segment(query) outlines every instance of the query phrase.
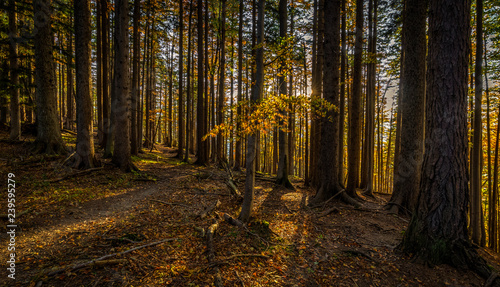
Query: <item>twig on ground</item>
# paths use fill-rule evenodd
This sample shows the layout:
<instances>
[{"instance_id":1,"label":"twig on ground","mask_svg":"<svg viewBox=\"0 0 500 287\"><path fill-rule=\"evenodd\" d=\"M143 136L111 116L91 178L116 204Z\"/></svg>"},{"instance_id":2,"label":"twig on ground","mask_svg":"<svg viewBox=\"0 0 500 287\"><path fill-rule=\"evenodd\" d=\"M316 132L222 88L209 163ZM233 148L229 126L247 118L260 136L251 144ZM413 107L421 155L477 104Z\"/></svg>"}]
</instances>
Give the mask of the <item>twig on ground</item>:
<instances>
[{"instance_id":1,"label":"twig on ground","mask_svg":"<svg viewBox=\"0 0 500 287\"><path fill-rule=\"evenodd\" d=\"M159 200L151 199L149 200L151 201L161 203L167 205L171 205L171 206L175 205L184 207L188 208L192 208L193 207L180 203L172 203Z\"/></svg>"}]
</instances>

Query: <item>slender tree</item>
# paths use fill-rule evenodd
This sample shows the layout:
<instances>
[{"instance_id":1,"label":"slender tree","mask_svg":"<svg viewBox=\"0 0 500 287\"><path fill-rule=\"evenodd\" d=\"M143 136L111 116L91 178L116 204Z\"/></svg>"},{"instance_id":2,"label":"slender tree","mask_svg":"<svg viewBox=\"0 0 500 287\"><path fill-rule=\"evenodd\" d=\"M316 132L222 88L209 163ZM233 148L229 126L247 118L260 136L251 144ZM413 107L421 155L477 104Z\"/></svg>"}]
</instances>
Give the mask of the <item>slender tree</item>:
<instances>
[{"instance_id":1,"label":"slender tree","mask_svg":"<svg viewBox=\"0 0 500 287\"><path fill-rule=\"evenodd\" d=\"M131 87L131 153L133 155L137 155L140 146L140 142L138 139L138 130L137 123L139 104L140 104L139 97L139 79L140 45L139 29L140 15L140 0L134 0L133 27L133 71Z\"/></svg>"},{"instance_id":2,"label":"slender tree","mask_svg":"<svg viewBox=\"0 0 500 287\"><path fill-rule=\"evenodd\" d=\"M243 222L248 222L250 218L253 206L254 200L255 167L256 151L256 145L258 134L257 132L253 132L248 136L246 162L246 173L245 192L241 212L239 217ZM258 15L256 37L256 42L253 47L256 51L256 57L255 61L256 65L255 76L255 81L253 85L251 97L251 105L255 105L259 100L263 91L264 77L263 53L264 51L263 45L264 41L264 14L265 0L258 0L258 6L257 10Z\"/></svg>"},{"instance_id":3,"label":"slender tree","mask_svg":"<svg viewBox=\"0 0 500 287\"><path fill-rule=\"evenodd\" d=\"M185 135L184 134L184 108L183 85L183 13L183 0L179 0L179 52L178 50L179 58L178 86L179 85L178 91L179 95L178 96L178 140L177 138L178 144L178 152L177 157L181 159L183 157L184 139Z\"/></svg>"},{"instance_id":4,"label":"slender tree","mask_svg":"<svg viewBox=\"0 0 500 287\"><path fill-rule=\"evenodd\" d=\"M363 9L363 0L356 0L356 32L354 53L352 93L350 100L349 119L349 131L348 154L348 178L346 190L347 193L350 197L357 198L356 189L358 185L359 171L360 147L360 124L361 102L361 88L362 68L363 28L364 24Z\"/></svg>"},{"instance_id":5,"label":"slender tree","mask_svg":"<svg viewBox=\"0 0 500 287\"><path fill-rule=\"evenodd\" d=\"M482 211L482 155L483 151L482 146L482 95L483 91L482 72L482 63L483 43L482 30L483 4L483 0L476 0L476 38L475 81L475 104L473 126L473 138L471 160L470 164L471 174L470 184L471 192L470 215L470 222L471 238L473 242L481 246L485 246L485 240L482 236L484 228L484 219Z\"/></svg>"},{"instance_id":6,"label":"slender tree","mask_svg":"<svg viewBox=\"0 0 500 287\"><path fill-rule=\"evenodd\" d=\"M244 4L243 0L239 0L239 16L238 39L238 76L237 104L236 121L236 131L237 135L236 139L235 154L234 170L239 171L241 166L242 145L240 132L241 130L241 120L242 114L243 88L243 24L244 26L243 17L243 12Z\"/></svg>"},{"instance_id":7,"label":"slender tree","mask_svg":"<svg viewBox=\"0 0 500 287\"><path fill-rule=\"evenodd\" d=\"M205 104L205 97L207 97L206 92L204 95L204 83L205 77L203 40L204 36L203 21L203 0L197 0L197 52L198 56L197 73L197 132L197 159L196 163L202 165L209 165L209 159L207 146L209 141L207 140L203 140L203 136L207 133L206 126L206 122L208 118L206 112L208 108ZM208 7L204 8L208 10Z\"/></svg>"},{"instance_id":8,"label":"slender tree","mask_svg":"<svg viewBox=\"0 0 500 287\"><path fill-rule=\"evenodd\" d=\"M287 188L294 189L288 177L289 159L288 140L288 136L284 126L283 126L285 122L283 118L287 116L286 110L283 109L279 111L281 115L279 122L279 159L276 183ZM281 47L282 50L289 48L286 46L287 36L287 0L279 0L279 16ZM278 85L280 97L286 98L288 93L286 80L287 66L287 60L286 53L282 53L282 54L278 71Z\"/></svg>"},{"instance_id":9,"label":"slender tree","mask_svg":"<svg viewBox=\"0 0 500 287\"><path fill-rule=\"evenodd\" d=\"M19 91L19 71L18 56L17 33L17 24L16 1L12 0L9 0L9 10L8 14L9 22L9 50L10 72L10 120L10 131L9 140L19 140L21 133L21 118L20 114Z\"/></svg>"}]
</instances>

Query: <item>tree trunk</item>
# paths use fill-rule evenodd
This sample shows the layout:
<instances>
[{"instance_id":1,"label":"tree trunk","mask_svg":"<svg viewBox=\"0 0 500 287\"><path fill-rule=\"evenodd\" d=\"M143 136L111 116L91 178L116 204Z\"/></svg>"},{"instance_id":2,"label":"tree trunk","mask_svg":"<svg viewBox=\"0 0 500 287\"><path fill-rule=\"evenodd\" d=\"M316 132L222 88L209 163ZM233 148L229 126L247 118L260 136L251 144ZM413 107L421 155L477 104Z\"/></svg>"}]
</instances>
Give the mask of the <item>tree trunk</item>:
<instances>
[{"instance_id":1,"label":"tree trunk","mask_svg":"<svg viewBox=\"0 0 500 287\"><path fill-rule=\"evenodd\" d=\"M225 65L226 57L225 53L226 23L226 7L227 5L226 0L221 1L222 8L220 18L221 31L220 46L220 56L218 84L217 115L217 125L221 125L224 124L224 120L225 112L224 114L225 92ZM226 156L224 150L225 143L225 139L222 132L217 134L217 162L227 162Z\"/></svg>"},{"instance_id":2,"label":"tree trunk","mask_svg":"<svg viewBox=\"0 0 500 287\"><path fill-rule=\"evenodd\" d=\"M130 91L129 86L129 32L128 0L116 0L116 5L115 44L114 81L112 113L114 127L118 132L114 132L114 151L112 161L115 164L122 170L127 172L136 169L131 162L129 126L129 121L130 103L128 99Z\"/></svg>"},{"instance_id":3,"label":"tree trunk","mask_svg":"<svg viewBox=\"0 0 500 287\"><path fill-rule=\"evenodd\" d=\"M75 60L76 68L76 92L77 118L77 133L76 152L75 157L76 161L73 167L86 169L95 167L97 162L95 158L93 132L92 109L92 100L90 91L91 69L91 21L90 0L74 1L75 47L75 52L76 56Z\"/></svg>"},{"instance_id":4,"label":"tree trunk","mask_svg":"<svg viewBox=\"0 0 500 287\"><path fill-rule=\"evenodd\" d=\"M316 196L310 203L314 205L325 201L343 189L339 183L339 173L338 150L340 148L338 139L339 129L339 111L334 109L329 109L322 118L318 169L319 175L319 183ZM320 43L318 45L324 45L324 74L323 78L324 90L324 98L330 104L337 106L339 105L340 53L340 0L332 0L330 1L325 1L324 10L325 32L324 44Z\"/></svg>"},{"instance_id":5,"label":"tree trunk","mask_svg":"<svg viewBox=\"0 0 500 287\"><path fill-rule=\"evenodd\" d=\"M133 27L133 71L131 89L131 154L133 155L137 155L139 150L138 129L137 123L139 102L139 78L140 70L139 72L140 52L140 38L139 34L140 14L140 0L134 0Z\"/></svg>"},{"instance_id":6,"label":"tree trunk","mask_svg":"<svg viewBox=\"0 0 500 287\"><path fill-rule=\"evenodd\" d=\"M102 96L103 138L101 147L106 148L108 145L108 140L110 140L109 129L111 121L110 114L110 110L111 106L109 94L109 52L110 48L109 41L109 29L110 29L108 9L108 0L100 0L101 10L102 42Z\"/></svg>"},{"instance_id":7,"label":"tree trunk","mask_svg":"<svg viewBox=\"0 0 500 287\"><path fill-rule=\"evenodd\" d=\"M429 17L429 38L427 64L428 71L427 76L426 106L427 122L425 133L426 144L420 186L421 191L413 217L405 234L402 245L404 250L432 264L446 263L459 268L469 268L486 278L492 273L485 262L477 253L470 243L467 231L467 208L469 192L467 162L467 79L470 24L470 1L439 0L430 2Z\"/></svg>"},{"instance_id":8,"label":"tree trunk","mask_svg":"<svg viewBox=\"0 0 500 287\"><path fill-rule=\"evenodd\" d=\"M178 83L179 87L178 89L179 93L178 100L178 143L177 141L178 148L178 152L177 157L181 159L183 155L184 141L184 109L183 86L183 24L183 0L179 0L179 52L178 50L179 58L179 62Z\"/></svg>"},{"instance_id":9,"label":"tree trunk","mask_svg":"<svg viewBox=\"0 0 500 287\"><path fill-rule=\"evenodd\" d=\"M37 137L35 143L35 152L51 154L65 154L67 151L61 135L57 112L56 78L52 53L52 47L53 39L51 15L52 13L51 0L35 0L33 3L35 14L35 24L36 32L34 36L35 50L36 80L37 90L36 88L37 116Z\"/></svg>"},{"instance_id":10,"label":"tree trunk","mask_svg":"<svg viewBox=\"0 0 500 287\"><path fill-rule=\"evenodd\" d=\"M349 117L350 121L349 126L348 159L348 178L346 191L349 196L356 198L358 197L356 190L358 184L359 172L360 148L360 124L361 102L361 95L362 89L361 85L362 75L363 31L363 0L358 0L356 3L356 31L353 70L353 82L352 95L350 101Z\"/></svg>"},{"instance_id":11,"label":"tree trunk","mask_svg":"<svg viewBox=\"0 0 500 287\"><path fill-rule=\"evenodd\" d=\"M256 151L256 145L258 133L254 132L248 136L246 164L246 173L245 192L241 212L238 218L244 222L249 222L254 202L255 165ZM254 87L252 88L251 105L256 103L261 97L263 89L264 79L264 72L263 57L264 51L263 47L264 37L264 14L265 0L258 0L258 8L257 33L256 45L252 46L256 51L256 66Z\"/></svg>"},{"instance_id":12,"label":"tree trunk","mask_svg":"<svg viewBox=\"0 0 500 287\"><path fill-rule=\"evenodd\" d=\"M243 0L239 0L239 17L238 40L238 75L237 73L238 80L237 101L236 124L236 135L235 157L234 170L238 172L241 168L241 157L242 149L241 138L242 137L241 133L242 107L243 97L242 93L243 89L242 84L243 86L243 24L244 26L243 17L243 12L244 4Z\"/></svg>"},{"instance_id":13,"label":"tree trunk","mask_svg":"<svg viewBox=\"0 0 500 287\"><path fill-rule=\"evenodd\" d=\"M278 112L280 113L279 128L278 126L279 134L279 159L276 183L287 188L293 189L293 186L288 178L289 155L288 146L288 136L286 131L285 120L287 117L286 110L282 109ZM287 61L286 54L282 53L278 70L278 87L280 99L284 100L288 97L287 92L286 74L287 72ZM287 33L287 0L279 0L279 13L280 33L281 43L286 43ZM280 48L282 50L289 48L282 44Z\"/></svg>"},{"instance_id":14,"label":"tree trunk","mask_svg":"<svg viewBox=\"0 0 500 287\"><path fill-rule=\"evenodd\" d=\"M471 241L477 244L483 246L484 238L482 238L482 231L485 227L482 223L483 216L482 209L482 172L483 168L481 159L483 150L482 149L482 95L483 91L482 74L483 45L482 28L483 2L482 0L476 0L476 9L477 13L476 18L476 45L475 78L475 105L473 125L473 142L470 166L471 170L471 177L470 182L471 192L470 215L470 219Z\"/></svg>"},{"instance_id":15,"label":"tree trunk","mask_svg":"<svg viewBox=\"0 0 500 287\"><path fill-rule=\"evenodd\" d=\"M73 81L73 46L72 42L73 36L70 34L68 37L67 61L66 70L67 68L67 78L66 109L66 120L64 124L65 128L69 130L73 130L73 124L75 120L74 117L74 109L75 109L74 105L73 86L74 86Z\"/></svg>"},{"instance_id":16,"label":"tree trunk","mask_svg":"<svg viewBox=\"0 0 500 287\"><path fill-rule=\"evenodd\" d=\"M17 36L17 16L16 1L12 0L9 0L9 10L8 14L9 22L9 49L10 71L10 131L9 140L19 140L21 133L21 119L20 114L19 91L19 73Z\"/></svg>"},{"instance_id":17,"label":"tree trunk","mask_svg":"<svg viewBox=\"0 0 500 287\"><path fill-rule=\"evenodd\" d=\"M339 154L338 158L339 166L339 182L342 187L344 184L344 140L345 118L345 107L346 85L347 59L347 27L346 16L347 12L346 7L346 0L342 0L341 9L342 9L341 18L341 46L340 79L340 98L339 109L340 113L339 118L339 148L338 150Z\"/></svg>"},{"instance_id":18,"label":"tree trunk","mask_svg":"<svg viewBox=\"0 0 500 287\"><path fill-rule=\"evenodd\" d=\"M203 136L207 133L206 127L207 116L206 112L208 108L205 104L205 97L209 96L205 93L204 95L204 83L205 77L203 39L204 35L203 22L203 0L197 0L197 45L198 63L197 70L198 68L197 77L197 124L197 159L196 163L202 165L209 165L209 160L207 151L208 140L203 140Z\"/></svg>"},{"instance_id":19,"label":"tree trunk","mask_svg":"<svg viewBox=\"0 0 500 287\"><path fill-rule=\"evenodd\" d=\"M187 104L186 109L186 121L185 123L186 127L185 132L186 130L186 147L183 160L185 162L189 162L189 148L191 140L190 138L191 130L190 125L191 119L191 97L192 99L191 92L191 75L192 77L191 68L191 53L192 23L193 1L191 1L189 6L188 27L188 38L187 61L187 67L186 100Z\"/></svg>"},{"instance_id":20,"label":"tree trunk","mask_svg":"<svg viewBox=\"0 0 500 287\"><path fill-rule=\"evenodd\" d=\"M426 1L406 0L403 24L403 41L402 58L403 56L401 87L401 103L400 107L401 119L401 133L399 154L395 159L397 167L395 173L393 194L390 201L389 206L391 212L405 214L411 214L415 206L419 191L420 175L424 148L425 92L425 81L426 33L426 18L427 6Z\"/></svg>"}]
</instances>

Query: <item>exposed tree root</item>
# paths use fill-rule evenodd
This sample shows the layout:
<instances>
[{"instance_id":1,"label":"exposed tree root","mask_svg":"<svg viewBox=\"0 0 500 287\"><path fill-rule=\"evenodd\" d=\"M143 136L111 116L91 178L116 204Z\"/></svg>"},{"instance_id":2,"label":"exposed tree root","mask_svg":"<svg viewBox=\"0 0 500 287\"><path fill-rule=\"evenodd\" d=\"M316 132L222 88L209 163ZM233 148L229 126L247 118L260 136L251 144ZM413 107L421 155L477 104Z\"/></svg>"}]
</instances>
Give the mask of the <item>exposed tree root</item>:
<instances>
[{"instance_id":1,"label":"exposed tree root","mask_svg":"<svg viewBox=\"0 0 500 287\"><path fill-rule=\"evenodd\" d=\"M43 142L39 141L35 141L34 145L32 149L32 152L36 154L60 155L64 155L68 153L68 151L66 147L62 141L55 141L48 143Z\"/></svg>"},{"instance_id":2,"label":"exposed tree root","mask_svg":"<svg viewBox=\"0 0 500 287\"><path fill-rule=\"evenodd\" d=\"M46 182L52 183L57 182L70 178L87 174L96 171L101 170L104 168L102 167L97 167L95 168L91 168L86 170L80 171L70 174L67 175L57 179L49 180Z\"/></svg>"},{"instance_id":3,"label":"exposed tree root","mask_svg":"<svg viewBox=\"0 0 500 287\"><path fill-rule=\"evenodd\" d=\"M279 185L291 190L296 190L295 188L288 178L284 177L282 178L276 179L275 183L278 185Z\"/></svg>"},{"instance_id":4,"label":"exposed tree root","mask_svg":"<svg viewBox=\"0 0 500 287\"><path fill-rule=\"evenodd\" d=\"M170 239L165 239L160 241L154 242L136 247L128 250L117 253L109 254L93 260L86 262L78 264L76 264L72 266L68 266L64 268L53 271L45 275L49 276L53 276L59 274L68 270L70 271L74 271L88 266L92 266L98 264L100 264L96 262L102 261L109 258L118 256L126 254L136 250L161 244L167 242L171 241L178 240L178 238L168 238Z\"/></svg>"}]
</instances>

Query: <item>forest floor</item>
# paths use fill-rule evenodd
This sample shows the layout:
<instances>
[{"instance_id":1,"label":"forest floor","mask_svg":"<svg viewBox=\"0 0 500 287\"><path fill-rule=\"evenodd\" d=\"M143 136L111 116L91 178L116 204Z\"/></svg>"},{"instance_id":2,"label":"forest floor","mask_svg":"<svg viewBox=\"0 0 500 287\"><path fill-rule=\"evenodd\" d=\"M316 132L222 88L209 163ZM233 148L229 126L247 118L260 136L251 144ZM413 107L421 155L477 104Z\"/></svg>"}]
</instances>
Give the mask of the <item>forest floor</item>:
<instances>
[{"instance_id":1,"label":"forest floor","mask_svg":"<svg viewBox=\"0 0 500 287\"><path fill-rule=\"evenodd\" d=\"M0 286L212 286L218 271L224 286L482 286L485 282L473 272L455 269L446 265L431 267L412 262L409 257L397 251L397 246L401 239L409 219L387 213L382 207L390 196L378 194L376 199L367 198L362 209L356 209L334 200L319 208L311 209L305 206L307 198L314 195L314 189L303 187L303 181L293 178L294 191L275 186L270 176L261 174L256 179L254 218L246 229L234 226L221 219L224 213L237 218L242 201L231 194L226 184L228 173L222 169L186 164L175 158L175 150L158 145L152 152L147 151L132 159L141 172L124 174L110 164L108 160L102 160L103 168L82 174L61 165L66 157L52 157L30 154L30 136L24 142L8 143L6 131L0 131L0 170L6 184L8 173L14 173L16 182L16 208L18 213L24 212L16 221L19 227L16 233L16 281L8 278L6 268L0 268ZM207 260L207 240L204 234L214 222L220 222L212 245L216 257L210 264ZM160 241L161 243L105 259L78 269L72 269L78 264ZM4 228L0 235L1 242L0 261L4 267L10 253L7 249L8 236ZM500 260L499 255L480 247L479 252L499 271ZM200 212L219 201L220 205L207 217L200 219ZM239 190L243 191L244 172L233 172ZM2 187L2 212L6 212L7 190ZM62 133L67 143L74 142L74 134Z\"/></svg>"}]
</instances>

